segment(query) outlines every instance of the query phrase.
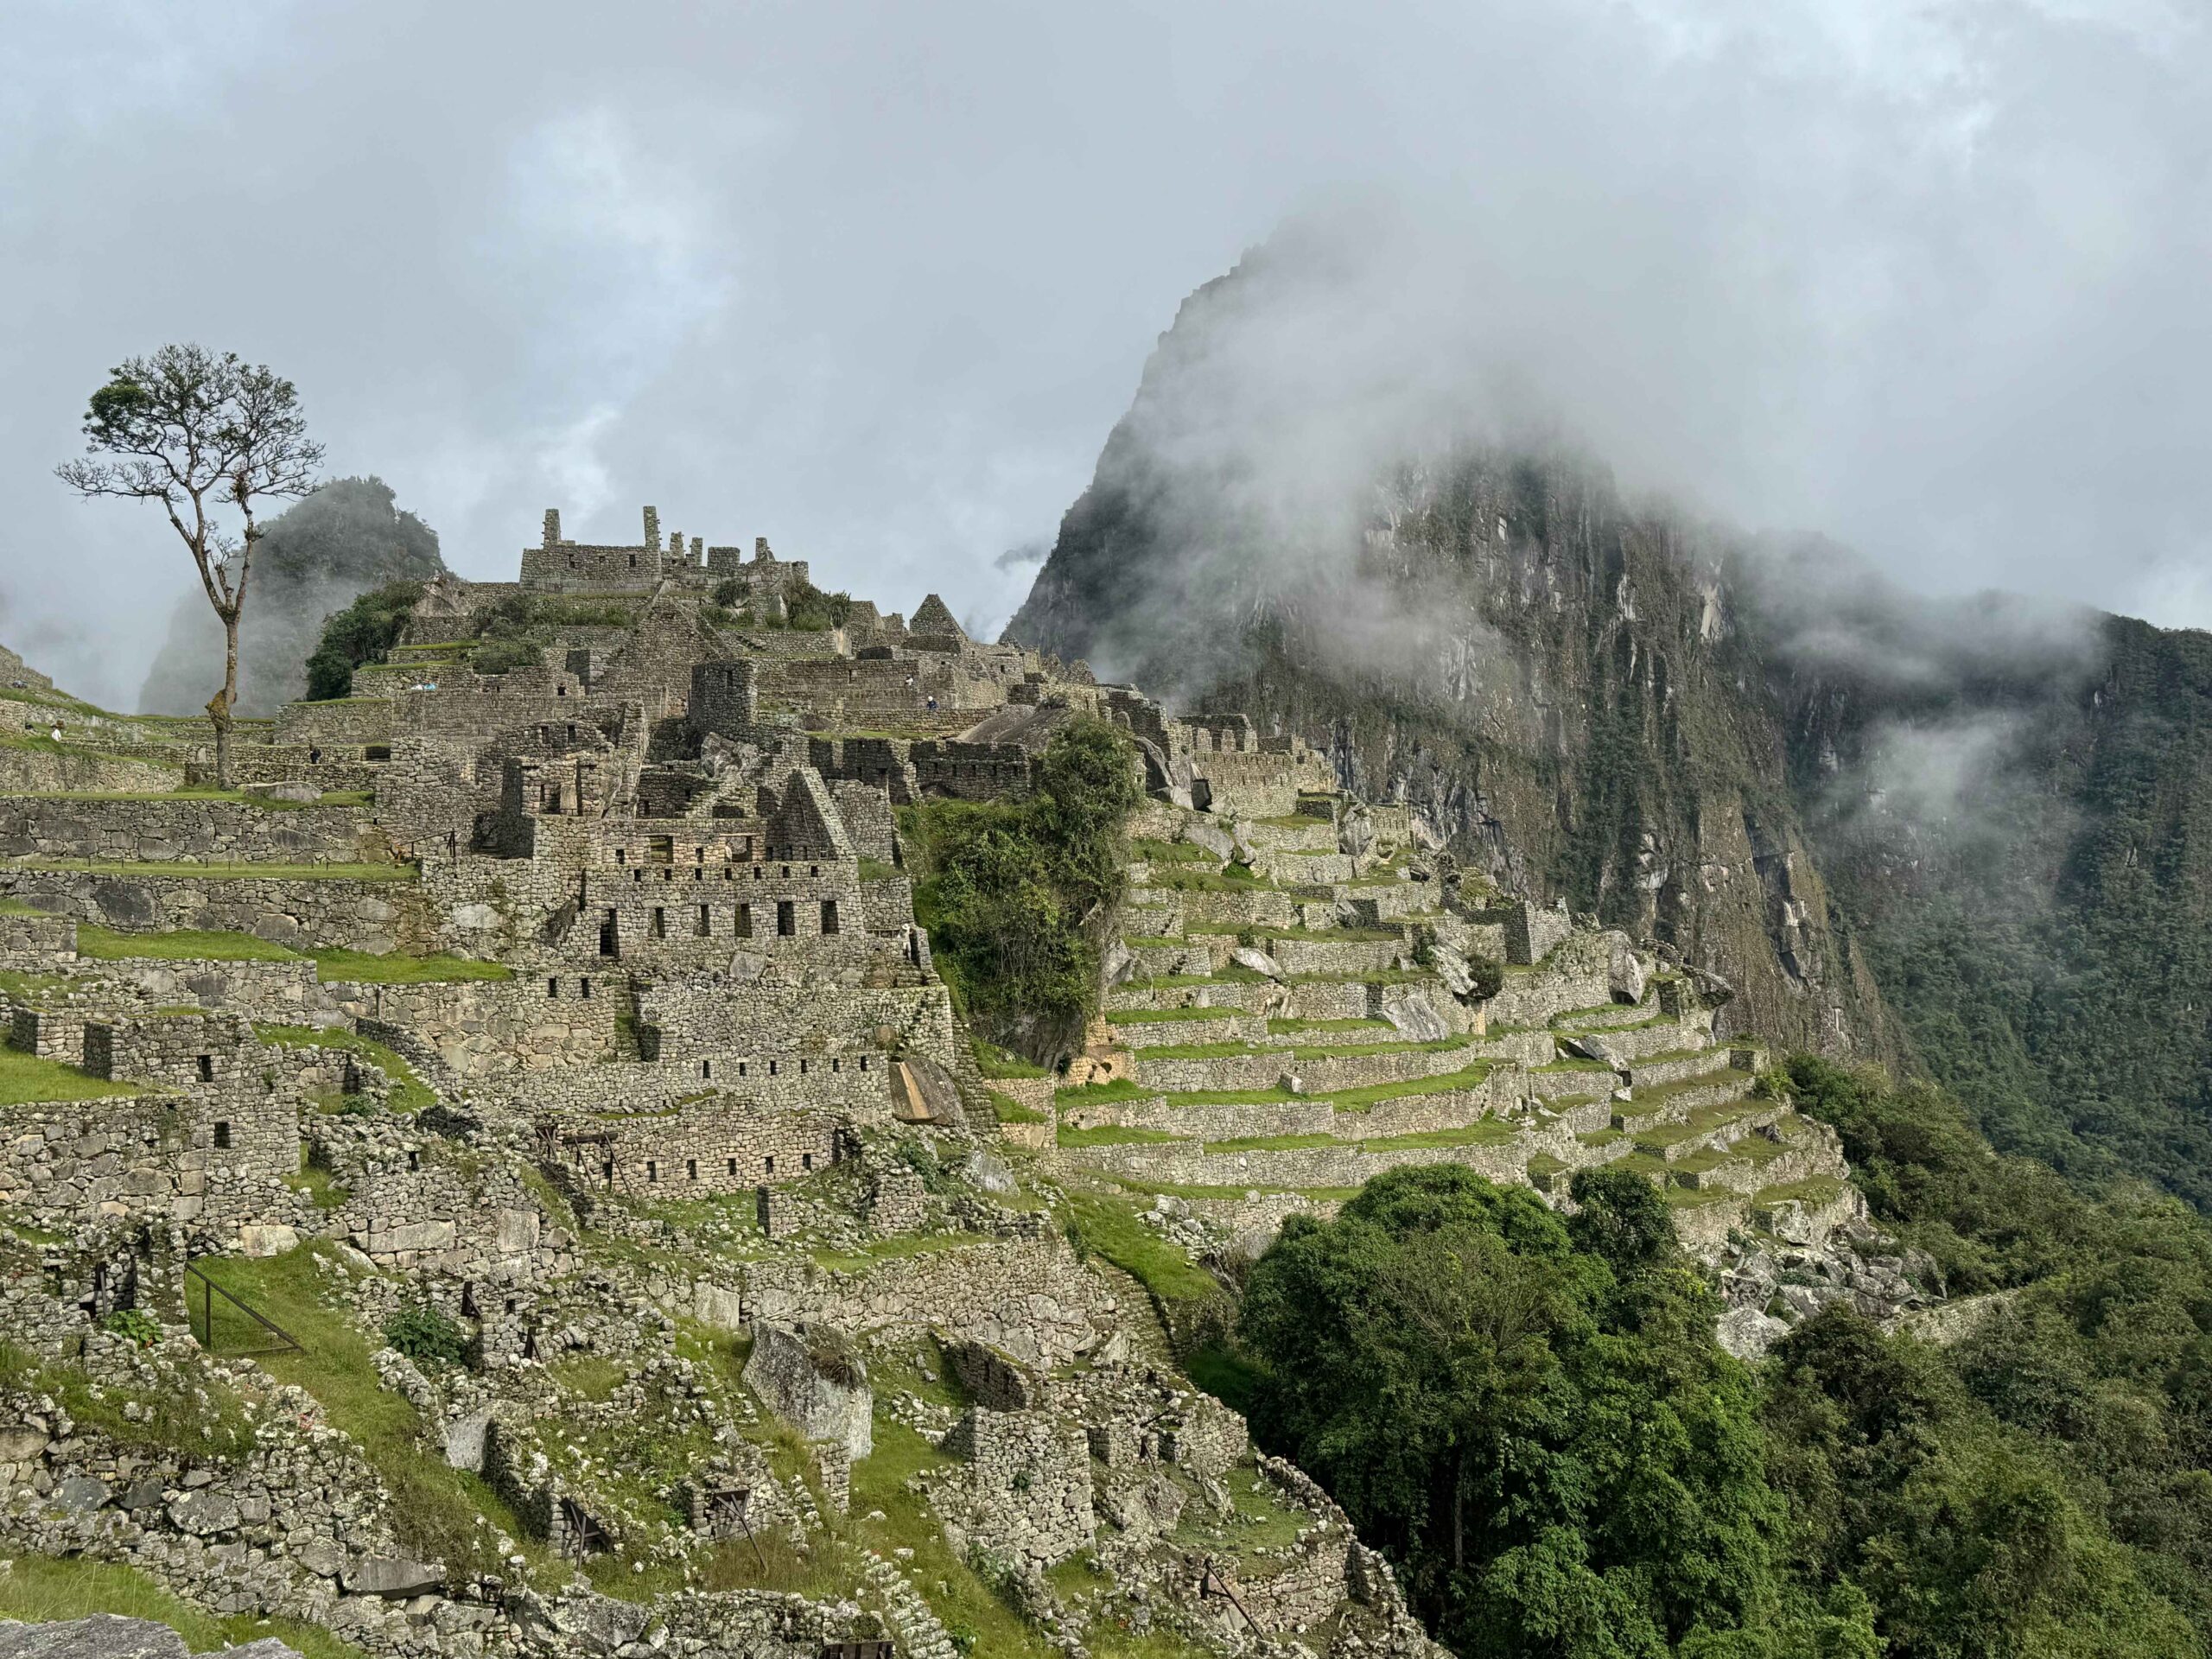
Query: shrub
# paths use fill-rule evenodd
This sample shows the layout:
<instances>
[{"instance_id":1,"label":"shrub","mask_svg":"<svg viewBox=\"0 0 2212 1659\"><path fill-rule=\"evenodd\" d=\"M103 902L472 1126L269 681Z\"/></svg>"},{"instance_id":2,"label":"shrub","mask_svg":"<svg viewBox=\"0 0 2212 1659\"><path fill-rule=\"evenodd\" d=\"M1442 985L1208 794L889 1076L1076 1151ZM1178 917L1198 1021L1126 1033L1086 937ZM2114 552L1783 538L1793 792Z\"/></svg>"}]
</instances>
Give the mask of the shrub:
<instances>
[{"instance_id":1,"label":"shrub","mask_svg":"<svg viewBox=\"0 0 2212 1659\"><path fill-rule=\"evenodd\" d=\"M456 1364L463 1358L467 1340L459 1324L428 1301L416 1300L402 1304L385 1322L384 1334L388 1344L416 1363Z\"/></svg>"},{"instance_id":2,"label":"shrub","mask_svg":"<svg viewBox=\"0 0 2212 1659\"><path fill-rule=\"evenodd\" d=\"M1503 987L1503 964L1486 953L1474 952L1466 957L1467 966L1472 982L1471 995L1478 1000L1487 1001L1496 996Z\"/></svg>"},{"instance_id":3,"label":"shrub","mask_svg":"<svg viewBox=\"0 0 2212 1659\"><path fill-rule=\"evenodd\" d=\"M420 582L398 580L359 595L349 606L326 617L318 646L307 660L307 698L312 702L350 696L354 669L366 663L384 661L398 640L423 588Z\"/></svg>"},{"instance_id":4,"label":"shrub","mask_svg":"<svg viewBox=\"0 0 2212 1659\"><path fill-rule=\"evenodd\" d=\"M151 1348L162 1339L160 1325L148 1314L137 1307L113 1310L100 1321L103 1330L130 1341L140 1348Z\"/></svg>"}]
</instances>

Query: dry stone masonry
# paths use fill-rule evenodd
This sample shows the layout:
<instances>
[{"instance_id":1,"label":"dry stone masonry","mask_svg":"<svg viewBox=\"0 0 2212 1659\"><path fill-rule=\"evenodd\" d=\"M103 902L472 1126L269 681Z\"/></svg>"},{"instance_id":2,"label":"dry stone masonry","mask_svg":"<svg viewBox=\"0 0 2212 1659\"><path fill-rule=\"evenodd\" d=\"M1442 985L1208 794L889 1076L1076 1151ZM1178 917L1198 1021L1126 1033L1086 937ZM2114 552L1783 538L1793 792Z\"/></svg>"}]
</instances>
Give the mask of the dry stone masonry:
<instances>
[{"instance_id":1,"label":"dry stone masonry","mask_svg":"<svg viewBox=\"0 0 2212 1659\"><path fill-rule=\"evenodd\" d=\"M364 666L351 696L239 726L239 791L208 788L204 737L188 723L93 715L0 652L0 696L64 736L0 753L0 1302L11 1364L0 1401L0 1544L12 1555L124 1567L206 1611L299 1619L385 1656L1080 1654L1105 1630L1140 1633L1161 1654L1434 1655L1383 1563L1312 1481L1255 1451L1240 1416L1183 1379L1178 1357L1221 1325L1229 1295L1168 1300L1078 1245L1076 1202L1116 1205L1195 1265L1233 1268L1294 1211L1325 1214L1380 1169L1450 1160L1565 1202L1574 1170L1618 1162L1659 1183L1729 1298L1728 1340L1747 1353L1828 1299L1891 1313L1929 1299L1931 1272L1868 1225L1829 1134L1793 1113L1719 995L1662 951L1462 874L1399 806L1350 799L1317 755L1238 716L1179 715L1079 664L974 640L934 594L904 614L817 594L808 563L663 529L647 507L638 544L575 543L552 511L512 582L432 582L386 662ZM1053 734L1081 717L1126 732L1146 789L1097 1023L1060 1076L1024 1076L971 1041L916 916L899 813L931 799L1020 799ZM10 1652L183 1654L158 1631L0 1629ZM972 1629L962 1574L1005 1623Z\"/></svg>"}]
</instances>

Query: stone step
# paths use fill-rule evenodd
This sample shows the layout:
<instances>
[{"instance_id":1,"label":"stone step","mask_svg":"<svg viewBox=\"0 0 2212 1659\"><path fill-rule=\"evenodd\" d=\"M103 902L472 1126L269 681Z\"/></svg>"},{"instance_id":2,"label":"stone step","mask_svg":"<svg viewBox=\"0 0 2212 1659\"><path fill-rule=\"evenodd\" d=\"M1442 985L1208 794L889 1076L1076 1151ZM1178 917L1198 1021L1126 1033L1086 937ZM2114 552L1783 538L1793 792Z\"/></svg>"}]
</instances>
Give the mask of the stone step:
<instances>
[{"instance_id":1,"label":"stone step","mask_svg":"<svg viewBox=\"0 0 2212 1659\"><path fill-rule=\"evenodd\" d=\"M1560 1096L1610 1096L1619 1080L1611 1070L1594 1063L1572 1060L1555 1060L1529 1069L1526 1078L1527 1091L1534 1097L1546 1100Z\"/></svg>"},{"instance_id":2,"label":"stone step","mask_svg":"<svg viewBox=\"0 0 2212 1659\"><path fill-rule=\"evenodd\" d=\"M1615 1102L1612 1116L1613 1127L1631 1132L1681 1119L1702 1108L1738 1100L1748 1095L1756 1079L1751 1072L1727 1066L1652 1090L1634 1091L1628 1100Z\"/></svg>"},{"instance_id":3,"label":"stone step","mask_svg":"<svg viewBox=\"0 0 2212 1659\"><path fill-rule=\"evenodd\" d=\"M1292 1049L1260 1049L1255 1052L1198 1058L1165 1058L1139 1051L1135 1060L1135 1078L1142 1087L1173 1093L1274 1089L1287 1077L1297 1080L1294 1093L1317 1096L1442 1076L1463 1071L1479 1058L1465 1044L1432 1050L1408 1046L1355 1054L1300 1055Z\"/></svg>"},{"instance_id":4,"label":"stone step","mask_svg":"<svg viewBox=\"0 0 2212 1659\"><path fill-rule=\"evenodd\" d=\"M1268 1039L1268 1022L1263 1015L1226 1009L1211 1016L1149 1020L1123 1016L1109 1021L1116 1041L1136 1051L1156 1047L1226 1043L1262 1044Z\"/></svg>"},{"instance_id":5,"label":"stone step","mask_svg":"<svg viewBox=\"0 0 2212 1659\"><path fill-rule=\"evenodd\" d=\"M1706 1044L1693 1047L1658 1052L1634 1061L1627 1069L1629 1087L1638 1092L1704 1075L1729 1062L1722 1057L1721 1052Z\"/></svg>"},{"instance_id":6,"label":"stone step","mask_svg":"<svg viewBox=\"0 0 2212 1659\"><path fill-rule=\"evenodd\" d=\"M1641 1005L1609 1002L1586 1008L1571 1010L1554 1017L1552 1023L1555 1028L1564 1032L1602 1029L1638 1024L1651 1018L1659 1012L1654 1004L1648 1001Z\"/></svg>"},{"instance_id":7,"label":"stone step","mask_svg":"<svg viewBox=\"0 0 2212 1659\"><path fill-rule=\"evenodd\" d=\"M1338 836L1333 823L1326 817L1300 817L1295 823L1246 819L1236 824L1236 837L1246 846L1263 853L1337 854Z\"/></svg>"},{"instance_id":8,"label":"stone step","mask_svg":"<svg viewBox=\"0 0 2212 1659\"><path fill-rule=\"evenodd\" d=\"M1579 1046L1618 1068L1666 1054L1681 1054L1712 1048L1707 1015L1700 1020L1663 1020L1647 1026L1560 1034L1560 1052L1571 1052L1571 1046Z\"/></svg>"},{"instance_id":9,"label":"stone step","mask_svg":"<svg viewBox=\"0 0 2212 1659\"><path fill-rule=\"evenodd\" d=\"M1128 1333L1132 1357L1166 1371L1177 1370L1171 1339L1150 1293L1133 1275L1094 1255L1088 1259L1087 1267L1111 1287L1117 1306L1116 1327Z\"/></svg>"}]
</instances>

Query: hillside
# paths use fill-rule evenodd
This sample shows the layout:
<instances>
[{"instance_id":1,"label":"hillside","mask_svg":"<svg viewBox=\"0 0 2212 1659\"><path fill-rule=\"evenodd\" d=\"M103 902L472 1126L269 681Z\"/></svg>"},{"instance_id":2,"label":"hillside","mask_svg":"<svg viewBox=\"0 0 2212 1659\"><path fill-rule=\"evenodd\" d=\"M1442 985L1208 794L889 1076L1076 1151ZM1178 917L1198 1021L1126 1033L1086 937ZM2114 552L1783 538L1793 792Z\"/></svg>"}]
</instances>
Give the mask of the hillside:
<instances>
[{"instance_id":1,"label":"hillside","mask_svg":"<svg viewBox=\"0 0 2212 1659\"><path fill-rule=\"evenodd\" d=\"M1257 407L1237 379L1274 308L1309 301L1310 280L1282 270L1294 250L1265 249L1185 302L1006 637L1171 690L1178 707L1238 712L1313 744L1363 797L1408 805L1421 827L1507 888L1666 944L1736 991L1724 1018L1789 1046L1922 1068L1959 1092L1994 1138L2088 1174L2125 1169L2211 1199L2212 883L2201 828L2212 726L2205 694L2212 639L1990 597L1939 605L1900 594L1833 546L1758 542L1662 503L1624 498L1602 464L1548 439L1446 441L1431 426L1372 443L1373 411L1345 423L1351 470L1323 482L1282 462L1332 434Z\"/></svg>"},{"instance_id":2,"label":"hillside","mask_svg":"<svg viewBox=\"0 0 2212 1659\"><path fill-rule=\"evenodd\" d=\"M325 618L363 593L392 580L423 580L445 569L435 534L414 514L397 508L392 490L376 478L349 478L328 481L270 522L260 542L240 632L240 713L251 717L272 717L282 705L306 694L305 660L315 648ZM139 708L156 714L198 709L222 683L223 635L220 625L196 586L180 596L139 695Z\"/></svg>"}]
</instances>

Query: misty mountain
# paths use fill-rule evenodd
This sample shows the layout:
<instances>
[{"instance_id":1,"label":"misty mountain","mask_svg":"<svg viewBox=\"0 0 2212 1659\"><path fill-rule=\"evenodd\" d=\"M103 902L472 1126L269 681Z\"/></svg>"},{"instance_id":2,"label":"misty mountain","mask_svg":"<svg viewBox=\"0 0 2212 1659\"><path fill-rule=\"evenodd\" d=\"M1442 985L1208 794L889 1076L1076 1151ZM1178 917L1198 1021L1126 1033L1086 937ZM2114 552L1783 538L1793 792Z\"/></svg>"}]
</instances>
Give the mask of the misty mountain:
<instances>
[{"instance_id":1,"label":"misty mountain","mask_svg":"<svg viewBox=\"0 0 2212 1659\"><path fill-rule=\"evenodd\" d=\"M315 648L325 617L365 592L393 580L429 577L445 569L435 532L414 514L397 509L393 491L378 478L337 479L324 484L270 522L258 545L240 631L240 714L272 716L283 703L305 695L305 659ZM138 701L142 711L162 713L196 713L222 682L222 627L196 586L178 599L165 640L152 661Z\"/></svg>"},{"instance_id":2,"label":"misty mountain","mask_svg":"<svg viewBox=\"0 0 2212 1659\"><path fill-rule=\"evenodd\" d=\"M1502 883L1667 943L1738 988L1729 1022L1779 1044L1923 1069L1964 1097L1994 1139L2088 1173L2131 1169L2212 1204L2212 637L1998 594L1933 601L1898 590L1834 543L1753 536L1620 486L1605 465L1490 390L1456 402L1437 381L1368 371L1332 346L1338 273L1281 239L1190 297L1160 346L1007 636L1209 709L1239 709L1328 752L1345 783L1374 798L1402 801ZM1284 348L1302 337L1322 342L1282 385Z\"/></svg>"}]
</instances>

